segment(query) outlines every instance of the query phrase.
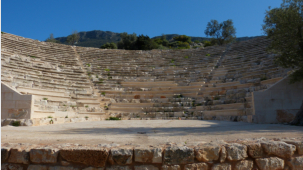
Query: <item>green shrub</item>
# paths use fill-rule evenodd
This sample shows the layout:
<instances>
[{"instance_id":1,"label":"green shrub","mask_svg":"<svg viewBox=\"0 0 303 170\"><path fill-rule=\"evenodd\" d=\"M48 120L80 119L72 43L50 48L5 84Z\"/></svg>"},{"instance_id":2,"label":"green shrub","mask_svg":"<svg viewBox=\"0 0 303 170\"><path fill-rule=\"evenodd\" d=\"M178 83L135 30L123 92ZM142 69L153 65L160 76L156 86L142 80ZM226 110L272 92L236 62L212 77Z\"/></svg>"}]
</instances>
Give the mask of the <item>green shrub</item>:
<instances>
[{"instance_id":1,"label":"green shrub","mask_svg":"<svg viewBox=\"0 0 303 170\"><path fill-rule=\"evenodd\" d=\"M5 34L5 33L1 31L1 34Z\"/></svg>"},{"instance_id":2,"label":"green shrub","mask_svg":"<svg viewBox=\"0 0 303 170\"><path fill-rule=\"evenodd\" d=\"M89 67L92 65L89 64L85 64Z\"/></svg>"},{"instance_id":3,"label":"green shrub","mask_svg":"<svg viewBox=\"0 0 303 170\"><path fill-rule=\"evenodd\" d=\"M84 107L88 108L90 106L87 105Z\"/></svg>"},{"instance_id":4,"label":"green shrub","mask_svg":"<svg viewBox=\"0 0 303 170\"><path fill-rule=\"evenodd\" d=\"M186 59L187 59L190 57L188 56L183 57Z\"/></svg>"},{"instance_id":5,"label":"green shrub","mask_svg":"<svg viewBox=\"0 0 303 170\"><path fill-rule=\"evenodd\" d=\"M111 69L107 69L106 67L105 71L109 72L110 70Z\"/></svg>"},{"instance_id":6,"label":"green shrub","mask_svg":"<svg viewBox=\"0 0 303 170\"><path fill-rule=\"evenodd\" d=\"M29 56L32 58L37 58L34 56Z\"/></svg>"},{"instance_id":7,"label":"green shrub","mask_svg":"<svg viewBox=\"0 0 303 170\"><path fill-rule=\"evenodd\" d=\"M101 95L105 96L105 92L102 92Z\"/></svg>"},{"instance_id":8,"label":"green shrub","mask_svg":"<svg viewBox=\"0 0 303 170\"><path fill-rule=\"evenodd\" d=\"M43 98L43 100L48 100L48 98Z\"/></svg>"},{"instance_id":9,"label":"green shrub","mask_svg":"<svg viewBox=\"0 0 303 170\"><path fill-rule=\"evenodd\" d=\"M264 76L262 77L261 77L260 81L263 81L268 79L266 78L268 77Z\"/></svg>"},{"instance_id":10,"label":"green shrub","mask_svg":"<svg viewBox=\"0 0 303 170\"><path fill-rule=\"evenodd\" d=\"M183 35L182 35L172 38L176 41L184 42L189 43L191 43L191 38L189 36Z\"/></svg>"},{"instance_id":11,"label":"green shrub","mask_svg":"<svg viewBox=\"0 0 303 170\"><path fill-rule=\"evenodd\" d=\"M13 121L12 124L12 126L20 126L21 124L21 122L19 121Z\"/></svg>"},{"instance_id":12,"label":"green shrub","mask_svg":"<svg viewBox=\"0 0 303 170\"><path fill-rule=\"evenodd\" d=\"M220 100L220 97L219 96L215 96L214 99L215 100Z\"/></svg>"},{"instance_id":13,"label":"green shrub","mask_svg":"<svg viewBox=\"0 0 303 170\"><path fill-rule=\"evenodd\" d=\"M54 118L52 116L48 116L47 118Z\"/></svg>"},{"instance_id":14,"label":"green shrub","mask_svg":"<svg viewBox=\"0 0 303 170\"><path fill-rule=\"evenodd\" d=\"M193 41L196 43L201 43L197 40Z\"/></svg>"},{"instance_id":15,"label":"green shrub","mask_svg":"<svg viewBox=\"0 0 303 170\"><path fill-rule=\"evenodd\" d=\"M68 116L65 116L65 118L68 118Z\"/></svg>"},{"instance_id":16,"label":"green shrub","mask_svg":"<svg viewBox=\"0 0 303 170\"><path fill-rule=\"evenodd\" d=\"M113 43L108 43L107 41L107 43L102 45L100 48L103 49L117 49L117 45L116 44L112 42Z\"/></svg>"},{"instance_id":17,"label":"green shrub","mask_svg":"<svg viewBox=\"0 0 303 170\"><path fill-rule=\"evenodd\" d=\"M206 56L210 56L209 52L207 55L206 53Z\"/></svg>"},{"instance_id":18,"label":"green shrub","mask_svg":"<svg viewBox=\"0 0 303 170\"><path fill-rule=\"evenodd\" d=\"M203 40L204 47L211 46L212 46L211 42L206 40L204 42Z\"/></svg>"},{"instance_id":19,"label":"green shrub","mask_svg":"<svg viewBox=\"0 0 303 170\"><path fill-rule=\"evenodd\" d=\"M109 117L109 118L105 120L121 120L121 118L115 117Z\"/></svg>"}]
</instances>

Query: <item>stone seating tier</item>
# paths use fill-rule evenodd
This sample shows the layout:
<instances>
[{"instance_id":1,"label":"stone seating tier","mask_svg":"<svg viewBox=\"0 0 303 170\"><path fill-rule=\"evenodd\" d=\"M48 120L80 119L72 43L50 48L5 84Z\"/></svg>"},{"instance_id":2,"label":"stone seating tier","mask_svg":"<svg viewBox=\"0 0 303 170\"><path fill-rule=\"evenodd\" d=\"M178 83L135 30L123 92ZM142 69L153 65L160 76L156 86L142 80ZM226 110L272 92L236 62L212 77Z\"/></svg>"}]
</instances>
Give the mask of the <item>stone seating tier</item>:
<instances>
[{"instance_id":1,"label":"stone seating tier","mask_svg":"<svg viewBox=\"0 0 303 170\"><path fill-rule=\"evenodd\" d=\"M35 98L35 116L51 114L55 116L66 114L74 116L78 115L81 117L89 115L96 116L119 116L123 115L133 119L139 118L168 118L187 117L222 120L232 120L251 121L251 92L268 88L287 74L289 70L280 68L273 63L274 55L266 54L266 47L269 41L262 37L226 46L215 46L197 49L181 50L154 50L148 51L132 50L113 50L79 47L73 47L65 45L41 42L5 33L2 37L2 80L24 94L33 94Z\"/></svg>"}]
</instances>

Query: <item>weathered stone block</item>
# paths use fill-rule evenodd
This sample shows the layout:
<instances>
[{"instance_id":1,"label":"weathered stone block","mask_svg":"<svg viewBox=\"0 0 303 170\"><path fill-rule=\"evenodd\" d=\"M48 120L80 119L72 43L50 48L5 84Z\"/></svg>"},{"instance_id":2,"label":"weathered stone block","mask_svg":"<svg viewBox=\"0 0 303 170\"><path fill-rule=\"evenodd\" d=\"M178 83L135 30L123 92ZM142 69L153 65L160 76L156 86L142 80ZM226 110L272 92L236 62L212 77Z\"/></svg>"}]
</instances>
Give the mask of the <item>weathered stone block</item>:
<instances>
[{"instance_id":1,"label":"weathered stone block","mask_svg":"<svg viewBox=\"0 0 303 170\"><path fill-rule=\"evenodd\" d=\"M249 156L251 156L253 158L261 158L265 156L265 154L262 147L260 143L253 143L251 144L247 144L248 152Z\"/></svg>"},{"instance_id":2,"label":"weathered stone block","mask_svg":"<svg viewBox=\"0 0 303 170\"><path fill-rule=\"evenodd\" d=\"M253 166L253 161L249 160L243 160L241 161L237 163L236 162L235 169L236 170L252 170Z\"/></svg>"},{"instance_id":3,"label":"weathered stone block","mask_svg":"<svg viewBox=\"0 0 303 170\"><path fill-rule=\"evenodd\" d=\"M100 168L90 167L88 167L81 170L104 170L104 167Z\"/></svg>"},{"instance_id":4,"label":"weathered stone block","mask_svg":"<svg viewBox=\"0 0 303 170\"><path fill-rule=\"evenodd\" d=\"M194 150L193 148L189 148L186 146L174 146L170 147L167 147L164 152L164 156L163 158L164 164L170 165L183 164L193 163L194 161Z\"/></svg>"},{"instance_id":5,"label":"weathered stone block","mask_svg":"<svg viewBox=\"0 0 303 170\"><path fill-rule=\"evenodd\" d=\"M227 159L231 161L237 161L242 160L248 157L247 152L247 147L244 145L236 143L231 143L233 144L229 144L225 145L227 153Z\"/></svg>"},{"instance_id":6,"label":"weathered stone block","mask_svg":"<svg viewBox=\"0 0 303 170\"><path fill-rule=\"evenodd\" d=\"M189 164L185 165L184 170L208 170L208 165L205 163L195 163L193 164Z\"/></svg>"},{"instance_id":7,"label":"weathered stone block","mask_svg":"<svg viewBox=\"0 0 303 170\"><path fill-rule=\"evenodd\" d=\"M21 165L15 164L9 164L5 163L7 164L1 164L1 170L23 170L23 167Z\"/></svg>"},{"instance_id":8,"label":"weathered stone block","mask_svg":"<svg viewBox=\"0 0 303 170\"><path fill-rule=\"evenodd\" d=\"M231 168L231 164L227 163L222 163L218 164L214 164L211 169L212 170L233 170Z\"/></svg>"},{"instance_id":9,"label":"weathered stone block","mask_svg":"<svg viewBox=\"0 0 303 170\"><path fill-rule=\"evenodd\" d=\"M33 148L35 149L31 149L30 154L30 160L34 163L56 163L59 151L58 149L46 148Z\"/></svg>"},{"instance_id":10,"label":"weathered stone block","mask_svg":"<svg viewBox=\"0 0 303 170\"><path fill-rule=\"evenodd\" d=\"M298 170L296 169L301 170L303 169L303 156L300 157L296 157L289 159L291 160L286 161L287 165L290 167L291 167L292 170Z\"/></svg>"},{"instance_id":11,"label":"weathered stone block","mask_svg":"<svg viewBox=\"0 0 303 170\"><path fill-rule=\"evenodd\" d=\"M2 163L6 162L9 156L10 152L10 148L3 147L2 149L1 147L1 163Z\"/></svg>"},{"instance_id":12,"label":"weathered stone block","mask_svg":"<svg viewBox=\"0 0 303 170\"><path fill-rule=\"evenodd\" d=\"M258 166L260 170L282 170L284 167L284 160L277 157L272 157L268 158L259 158L255 160L257 165Z\"/></svg>"},{"instance_id":13,"label":"weathered stone block","mask_svg":"<svg viewBox=\"0 0 303 170\"><path fill-rule=\"evenodd\" d=\"M162 153L163 149L161 148L155 148L149 147L151 148L135 148L134 150L135 162L150 163L162 163Z\"/></svg>"},{"instance_id":14,"label":"weathered stone block","mask_svg":"<svg viewBox=\"0 0 303 170\"><path fill-rule=\"evenodd\" d=\"M296 149L299 155L303 155L303 142L301 141L283 141L289 144L295 145L296 147Z\"/></svg>"},{"instance_id":15,"label":"weathered stone block","mask_svg":"<svg viewBox=\"0 0 303 170\"><path fill-rule=\"evenodd\" d=\"M113 148L115 149L111 149L111 152L109 157L109 161L113 166L113 164L120 165L124 165L131 164L132 162L133 153L133 149L129 148Z\"/></svg>"},{"instance_id":16,"label":"weathered stone block","mask_svg":"<svg viewBox=\"0 0 303 170\"><path fill-rule=\"evenodd\" d=\"M60 150L60 154L62 158L68 161L73 162L81 163L87 165L95 167L104 167L109 154L109 153L108 149L101 149L97 148L99 149L64 149Z\"/></svg>"},{"instance_id":17,"label":"weathered stone block","mask_svg":"<svg viewBox=\"0 0 303 170\"><path fill-rule=\"evenodd\" d=\"M110 166L112 167L107 167L106 170L130 170L132 169L128 166Z\"/></svg>"},{"instance_id":18,"label":"weathered stone block","mask_svg":"<svg viewBox=\"0 0 303 170\"><path fill-rule=\"evenodd\" d=\"M11 119L6 119L2 122L1 126L4 126L11 125L13 120Z\"/></svg>"},{"instance_id":19,"label":"weathered stone block","mask_svg":"<svg viewBox=\"0 0 303 170\"><path fill-rule=\"evenodd\" d=\"M29 165L27 169L28 170L48 170L48 166L44 165Z\"/></svg>"},{"instance_id":20,"label":"weathered stone block","mask_svg":"<svg viewBox=\"0 0 303 170\"><path fill-rule=\"evenodd\" d=\"M160 169L156 167L151 165L141 165L139 166L135 166L134 169L137 170L158 170Z\"/></svg>"},{"instance_id":21,"label":"weathered stone block","mask_svg":"<svg viewBox=\"0 0 303 170\"><path fill-rule=\"evenodd\" d=\"M296 150L296 146L294 145L288 144L284 142L263 142L261 143L263 150L269 155L275 155L282 158L289 158L293 155Z\"/></svg>"},{"instance_id":22,"label":"weathered stone block","mask_svg":"<svg viewBox=\"0 0 303 170\"><path fill-rule=\"evenodd\" d=\"M28 164L29 162L29 150L19 149L21 148L16 149L18 148L15 148L11 149L10 155L8 161L8 162L13 163L17 163Z\"/></svg>"},{"instance_id":23,"label":"weathered stone block","mask_svg":"<svg viewBox=\"0 0 303 170\"><path fill-rule=\"evenodd\" d=\"M198 161L209 162L218 160L220 155L221 146L218 144L213 144L209 143L207 144L201 145L195 148L195 156Z\"/></svg>"},{"instance_id":24,"label":"weathered stone block","mask_svg":"<svg viewBox=\"0 0 303 170\"><path fill-rule=\"evenodd\" d=\"M226 148L223 146L221 146L220 158L220 162L223 163L226 159L227 155Z\"/></svg>"},{"instance_id":25,"label":"weathered stone block","mask_svg":"<svg viewBox=\"0 0 303 170\"><path fill-rule=\"evenodd\" d=\"M161 169L164 170L181 170L181 167L178 165L170 165L172 166L167 165L163 165Z\"/></svg>"},{"instance_id":26,"label":"weathered stone block","mask_svg":"<svg viewBox=\"0 0 303 170\"><path fill-rule=\"evenodd\" d=\"M70 167L64 166L51 166L51 168L50 166L48 170L80 170L80 168L73 167L69 166Z\"/></svg>"}]
</instances>

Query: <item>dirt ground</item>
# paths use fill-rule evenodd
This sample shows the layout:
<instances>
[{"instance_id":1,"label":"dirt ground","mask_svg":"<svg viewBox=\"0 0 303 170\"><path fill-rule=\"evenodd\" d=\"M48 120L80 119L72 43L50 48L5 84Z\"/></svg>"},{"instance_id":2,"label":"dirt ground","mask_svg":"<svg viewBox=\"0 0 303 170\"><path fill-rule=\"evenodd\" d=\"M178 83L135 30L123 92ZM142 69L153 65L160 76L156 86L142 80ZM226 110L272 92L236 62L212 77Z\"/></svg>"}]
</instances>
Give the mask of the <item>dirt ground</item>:
<instances>
[{"instance_id":1,"label":"dirt ground","mask_svg":"<svg viewBox=\"0 0 303 170\"><path fill-rule=\"evenodd\" d=\"M1 143L21 143L44 144L60 144L67 143L90 144L114 144L151 145L164 144L170 142L181 144L194 144L219 140L232 140L250 138L257 138L264 137L269 139L286 137L293 138L303 138L303 127L277 124L255 124L239 122L212 121L192 120L124 120L122 121L106 121L88 122L61 124L31 127L17 127L7 126L1 128Z\"/></svg>"}]
</instances>

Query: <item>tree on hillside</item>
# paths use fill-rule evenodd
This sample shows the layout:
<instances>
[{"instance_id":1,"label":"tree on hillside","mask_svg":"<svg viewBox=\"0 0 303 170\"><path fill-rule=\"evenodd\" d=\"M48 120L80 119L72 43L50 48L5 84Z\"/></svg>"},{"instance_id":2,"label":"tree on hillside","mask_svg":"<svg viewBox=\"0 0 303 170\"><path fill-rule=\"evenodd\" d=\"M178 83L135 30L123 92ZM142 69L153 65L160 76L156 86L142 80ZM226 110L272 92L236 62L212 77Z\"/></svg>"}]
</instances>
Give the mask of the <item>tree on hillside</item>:
<instances>
[{"instance_id":1,"label":"tree on hillside","mask_svg":"<svg viewBox=\"0 0 303 170\"><path fill-rule=\"evenodd\" d=\"M112 42L113 43L108 43L104 44L99 48L103 49L117 49L117 45L116 44Z\"/></svg>"},{"instance_id":2,"label":"tree on hillside","mask_svg":"<svg viewBox=\"0 0 303 170\"><path fill-rule=\"evenodd\" d=\"M176 41L187 42L189 45L191 42L191 37L185 35L182 35L172 38Z\"/></svg>"},{"instance_id":3,"label":"tree on hillside","mask_svg":"<svg viewBox=\"0 0 303 170\"><path fill-rule=\"evenodd\" d=\"M275 58L275 62L281 66L287 68L293 68L295 71L290 75L291 83L303 81L303 10L303 0L283 0L283 2L279 8L276 8L266 11L266 15L264 21L263 29L267 37L272 41L268 47L268 51L277 54ZM303 102L300 110L297 114L292 124L301 125L303 126Z\"/></svg>"},{"instance_id":4,"label":"tree on hillside","mask_svg":"<svg viewBox=\"0 0 303 170\"><path fill-rule=\"evenodd\" d=\"M73 31L71 35L68 36L66 42L72 45L74 45L77 41L78 43L78 41L80 37L77 31Z\"/></svg>"},{"instance_id":5,"label":"tree on hillside","mask_svg":"<svg viewBox=\"0 0 303 170\"><path fill-rule=\"evenodd\" d=\"M157 42L156 44L153 40L152 40L148 37L150 36L139 35L137 38L135 45L135 48L138 50L150 50L158 48Z\"/></svg>"},{"instance_id":6,"label":"tree on hillside","mask_svg":"<svg viewBox=\"0 0 303 170\"><path fill-rule=\"evenodd\" d=\"M60 43L60 41L55 39L53 35L53 32L52 34L51 32L50 37L49 37L44 41L46 42L59 43Z\"/></svg>"},{"instance_id":7,"label":"tree on hillside","mask_svg":"<svg viewBox=\"0 0 303 170\"><path fill-rule=\"evenodd\" d=\"M214 38L216 44L221 45L229 43L236 39L235 33L236 35L236 30L233 25L233 21L230 19L221 23L220 23L216 20L212 20L209 22L208 22L206 30L203 32L208 36L210 36Z\"/></svg>"},{"instance_id":8,"label":"tree on hillside","mask_svg":"<svg viewBox=\"0 0 303 170\"><path fill-rule=\"evenodd\" d=\"M121 40L117 43L118 47L118 49L120 49L133 50L134 48L135 43L137 39L137 37L135 33L131 34L128 34L125 32L120 34Z\"/></svg>"}]
</instances>

